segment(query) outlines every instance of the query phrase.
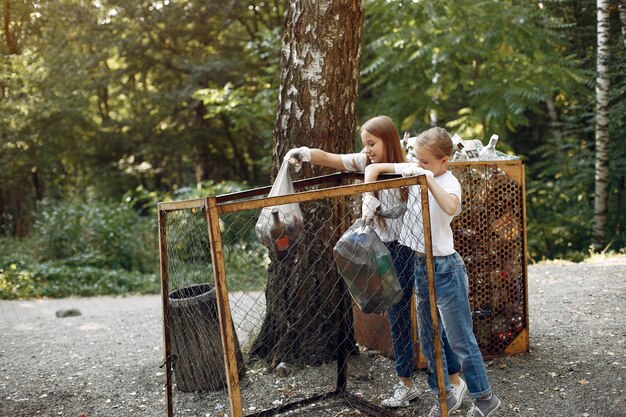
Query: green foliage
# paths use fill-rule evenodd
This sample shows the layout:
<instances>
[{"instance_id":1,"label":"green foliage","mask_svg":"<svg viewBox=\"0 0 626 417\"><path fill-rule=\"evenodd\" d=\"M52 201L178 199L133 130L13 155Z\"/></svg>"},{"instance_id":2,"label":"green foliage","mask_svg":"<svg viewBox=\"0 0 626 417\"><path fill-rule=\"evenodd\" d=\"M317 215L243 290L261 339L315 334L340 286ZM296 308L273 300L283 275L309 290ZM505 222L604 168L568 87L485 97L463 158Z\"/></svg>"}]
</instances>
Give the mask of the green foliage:
<instances>
[{"instance_id":1,"label":"green foliage","mask_svg":"<svg viewBox=\"0 0 626 417\"><path fill-rule=\"evenodd\" d=\"M537 158L543 160L532 167L528 174L530 178L527 185L527 227L528 249L530 258L535 261L558 258L581 260L587 254L590 237L590 227L592 212L591 197L593 193L593 176L588 173L593 172L593 154L589 150L588 144L584 142L575 147L568 143L561 146L547 145L537 149ZM542 155L553 155L549 160ZM555 159L559 160L559 164L554 164Z\"/></svg>"},{"instance_id":2,"label":"green foliage","mask_svg":"<svg viewBox=\"0 0 626 417\"><path fill-rule=\"evenodd\" d=\"M62 260L42 261L37 256L35 245L33 239L0 238L0 299L14 299L48 297L58 298L72 296L117 295L132 293L155 293L159 291L160 285L157 273L153 272L130 271L121 269L104 268L91 265L79 265L69 264Z\"/></svg>"},{"instance_id":3,"label":"green foliage","mask_svg":"<svg viewBox=\"0 0 626 417\"><path fill-rule=\"evenodd\" d=\"M47 297L58 298L74 296L121 295L133 293L147 294L152 293L158 293L160 286L158 275L154 273L144 273L133 271L106 269L87 266L83 267L71 267L67 265L53 265L45 263L32 265L31 269L16 270L0 268L0 299L18 299Z\"/></svg>"},{"instance_id":4,"label":"green foliage","mask_svg":"<svg viewBox=\"0 0 626 417\"><path fill-rule=\"evenodd\" d=\"M116 200L127 191L140 187L161 193L211 179L264 183L269 176L272 131L277 93L280 34L286 1L259 4L252 8L241 2L172 1L150 5L112 0L97 2L53 0L32 6L16 6L10 22L11 28L21 28L18 51L0 62L0 158L4 171L0 179L0 193L16 195L0 208L1 228L11 235L26 235L31 222L30 214L39 199L88 195ZM198 91L231 91L225 101L206 101Z\"/></svg>"},{"instance_id":5,"label":"green foliage","mask_svg":"<svg viewBox=\"0 0 626 417\"><path fill-rule=\"evenodd\" d=\"M579 63L582 77L576 79L577 85L556 96L554 101L559 118L541 132L541 140L526 146L528 150L528 177L527 188L529 253L534 260L561 258L579 260L589 255L590 233L593 215L595 168L594 164L595 138L595 97L594 92L596 32L595 4L580 2L549 2L545 4L551 11L554 20L562 23L561 35L567 40L568 47L563 51L570 61ZM611 74L610 134L609 199L606 250L622 251L626 243L626 218L623 208L626 204L626 178L626 152L621 139L626 133L626 81L623 75L626 68L626 54L620 37L616 36L609 55ZM614 14L612 33L621 33L618 15Z\"/></svg>"},{"instance_id":6,"label":"green foliage","mask_svg":"<svg viewBox=\"0 0 626 417\"><path fill-rule=\"evenodd\" d=\"M499 148L521 156L525 161L527 171L528 247L531 258L536 260L558 258L580 259L588 253L593 212L594 159L594 103L596 30L595 3L546 0L540 3L507 1L491 2L450 0L411 2L368 0L365 26L360 111L364 120L374 114L388 114L397 122L401 130L420 132L435 123L466 138L486 139L492 132L500 135ZM626 158L621 139L626 134L624 81L625 55L617 13L613 13L611 61L611 150L608 240L612 249L619 250L626 243L626 191Z\"/></svg>"},{"instance_id":7,"label":"green foliage","mask_svg":"<svg viewBox=\"0 0 626 417\"><path fill-rule=\"evenodd\" d=\"M487 7L481 2L450 0L435 2L389 2L381 0L370 0L365 30L366 57L373 63L364 67L362 96L368 104L367 108L396 116L402 130L414 130L418 132L427 128L435 116L437 125L444 125L466 137L488 138L493 132L498 132L505 141L509 132L530 123L529 114L543 113L542 103L551 98L554 92L564 88L571 82L572 67L561 59L559 51L563 44L560 34L554 30L549 15L535 4L509 1L493 2Z\"/></svg>"},{"instance_id":8,"label":"green foliage","mask_svg":"<svg viewBox=\"0 0 626 417\"><path fill-rule=\"evenodd\" d=\"M38 210L33 233L33 241L39 257L44 261L58 260L69 266L89 266L99 268L121 269L129 271L154 272L158 263L157 257L156 232L153 221L140 217L130 208L114 204L98 202L83 202L76 199L59 203L42 204Z\"/></svg>"}]
</instances>

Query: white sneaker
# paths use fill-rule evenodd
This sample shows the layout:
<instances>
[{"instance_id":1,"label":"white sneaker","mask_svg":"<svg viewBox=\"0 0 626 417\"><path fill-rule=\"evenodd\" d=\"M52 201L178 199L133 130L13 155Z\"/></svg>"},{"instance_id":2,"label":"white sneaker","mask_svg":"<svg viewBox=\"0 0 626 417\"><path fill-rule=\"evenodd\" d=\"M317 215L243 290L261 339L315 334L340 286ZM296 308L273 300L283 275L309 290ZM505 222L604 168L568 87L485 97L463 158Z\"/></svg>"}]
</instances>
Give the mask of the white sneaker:
<instances>
[{"instance_id":1,"label":"white sneaker","mask_svg":"<svg viewBox=\"0 0 626 417\"><path fill-rule=\"evenodd\" d=\"M457 409L461 406L462 400L464 396L467 391L467 387L466 382L462 379L460 379L460 383L458 385L452 384L452 393L455 399L455 407L453 411Z\"/></svg>"},{"instance_id":2,"label":"white sneaker","mask_svg":"<svg viewBox=\"0 0 626 417\"><path fill-rule=\"evenodd\" d=\"M411 400L417 398L419 393L418 391L417 384L413 384L410 388L405 386L401 381L396 387L392 396L389 398L382 401L381 404L386 407L390 407L394 408L407 406Z\"/></svg>"}]
</instances>

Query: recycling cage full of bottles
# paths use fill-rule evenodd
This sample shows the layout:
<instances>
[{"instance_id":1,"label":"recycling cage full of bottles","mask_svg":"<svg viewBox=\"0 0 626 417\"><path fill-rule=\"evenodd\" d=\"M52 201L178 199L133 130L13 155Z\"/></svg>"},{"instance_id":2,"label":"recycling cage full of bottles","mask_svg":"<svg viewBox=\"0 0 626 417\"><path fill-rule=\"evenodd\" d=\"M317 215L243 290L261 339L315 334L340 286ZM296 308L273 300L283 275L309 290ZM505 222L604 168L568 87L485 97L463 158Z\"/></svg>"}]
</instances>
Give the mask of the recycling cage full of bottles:
<instances>
[{"instance_id":1,"label":"recycling cage full of bottles","mask_svg":"<svg viewBox=\"0 0 626 417\"><path fill-rule=\"evenodd\" d=\"M489 359L505 355L527 352L529 348L527 269L527 254L524 167L522 160L500 160L493 161L451 162L449 168L460 181L462 188L462 211L452 222L455 248L465 262L469 280L469 297L475 333L484 358ZM387 356L392 356L391 339L387 317L367 315L355 311L356 338L359 344L381 352ZM426 362L420 354L415 366L424 367Z\"/></svg>"}]
</instances>

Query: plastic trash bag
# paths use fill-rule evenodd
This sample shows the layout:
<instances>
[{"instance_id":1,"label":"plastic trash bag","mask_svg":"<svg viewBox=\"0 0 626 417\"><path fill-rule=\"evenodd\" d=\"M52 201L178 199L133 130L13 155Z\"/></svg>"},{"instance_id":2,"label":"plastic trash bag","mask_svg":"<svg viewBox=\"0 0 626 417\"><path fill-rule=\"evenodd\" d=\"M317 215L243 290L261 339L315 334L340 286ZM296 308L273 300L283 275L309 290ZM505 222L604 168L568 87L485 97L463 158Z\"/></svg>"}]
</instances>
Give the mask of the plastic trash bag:
<instances>
[{"instance_id":1,"label":"plastic trash bag","mask_svg":"<svg viewBox=\"0 0 626 417\"><path fill-rule=\"evenodd\" d=\"M302 234L303 228L303 219L299 204L295 203L284 204L284 205L265 207L262 210L255 227L257 238L272 251L277 259L281 261L285 259L293 252L299 238ZM292 194L295 192L289 171L289 163L284 160L268 196L278 196Z\"/></svg>"},{"instance_id":2,"label":"plastic trash bag","mask_svg":"<svg viewBox=\"0 0 626 417\"><path fill-rule=\"evenodd\" d=\"M400 300L402 296L402 289L396 273L390 253L373 228L358 219L341 237L333 249L336 265L339 273L346 284L350 294L360 309L365 313L380 313L388 309Z\"/></svg>"}]
</instances>

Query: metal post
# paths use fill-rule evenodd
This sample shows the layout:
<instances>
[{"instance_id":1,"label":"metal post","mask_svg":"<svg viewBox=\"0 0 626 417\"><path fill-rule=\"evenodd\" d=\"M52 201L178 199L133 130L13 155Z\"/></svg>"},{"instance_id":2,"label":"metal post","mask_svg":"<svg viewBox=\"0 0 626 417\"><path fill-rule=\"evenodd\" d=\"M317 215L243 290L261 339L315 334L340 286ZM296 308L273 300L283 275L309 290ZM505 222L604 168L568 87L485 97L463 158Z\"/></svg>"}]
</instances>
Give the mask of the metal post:
<instances>
[{"instance_id":1,"label":"metal post","mask_svg":"<svg viewBox=\"0 0 626 417\"><path fill-rule=\"evenodd\" d=\"M433 331L433 337L435 352L435 358L438 390L442 417L448 417L448 412L446 399L447 395L444 383L444 372L442 360L442 343L440 335L438 310L436 302L436 296L434 272L433 264L434 260L432 250L432 242L430 218L428 195L428 189L425 175L420 182L423 216L423 220L425 244L425 249L427 272L431 319Z\"/></svg>"},{"instance_id":2,"label":"metal post","mask_svg":"<svg viewBox=\"0 0 626 417\"><path fill-rule=\"evenodd\" d=\"M163 209L158 211L160 263L161 292L163 320L164 355L165 373L166 399L166 417L173 417L172 390L172 383L171 379L172 372L171 345L169 327L169 287L168 262L166 236L166 213Z\"/></svg>"},{"instance_id":3,"label":"metal post","mask_svg":"<svg viewBox=\"0 0 626 417\"><path fill-rule=\"evenodd\" d=\"M205 212L208 228L215 282L217 306L219 318L221 339L224 353L224 362L228 385L229 398L232 417L243 417L243 413L238 372L238 363L236 357L236 349L234 336L232 319L230 311L228 293L226 282L226 276L219 223L219 215L217 209L217 201L215 197L207 197L205 200Z\"/></svg>"},{"instance_id":4,"label":"metal post","mask_svg":"<svg viewBox=\"0 0 626 417\"><path fill-rule=\"evenodd\" d=\"M339 315L340 319L338 333L337 331L338 343L337 376L336 393L344 393L347 387L348 373L348 367L347 362L348 352L347 339L349 330L348 327L349 306L351 305L351 299L347 292L346 287L342 279L338 276L337 285L338 291L340 296L339 301ZM343 234L346 228L343 222L345 215L345 197L337 197L337 206L335 212L337 219L338 233Z\"/></svg>"}]
</instances>

